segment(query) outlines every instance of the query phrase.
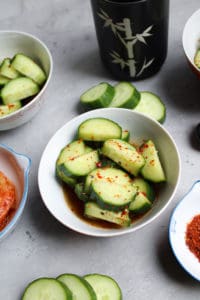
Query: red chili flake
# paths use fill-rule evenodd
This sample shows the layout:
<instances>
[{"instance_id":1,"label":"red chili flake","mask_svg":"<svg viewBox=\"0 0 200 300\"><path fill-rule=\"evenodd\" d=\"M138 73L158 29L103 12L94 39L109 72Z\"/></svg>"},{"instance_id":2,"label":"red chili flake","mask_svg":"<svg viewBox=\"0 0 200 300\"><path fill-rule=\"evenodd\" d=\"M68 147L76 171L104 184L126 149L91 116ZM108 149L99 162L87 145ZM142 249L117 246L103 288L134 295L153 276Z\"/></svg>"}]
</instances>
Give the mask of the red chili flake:
<instances>
[{"instance_id":1,"label":"red chili flake","mask_svg":"<svg viewBox=\"0 0 200 300\"><path fill-rule=\"evenodd\" d=\"M97 174L97 177L100 179L104 177L100 174L100 173L99 171Z\"/></svg>"},{"instance_id":2,"label":"red chili flake","mask_svg":"<svg viewBox=\"0 0 200 300\"><path fill-rule=\"evenodd\" d=\"M150 165L154 166L155 164L155 160L151 160L150 163Z\"/></svg>"},{"instance_id":3,"label":"red chili flake","mask_svg":"<svg viewBox=\"0 0 200 300\"><path fill-rule=\"evenodd\" d=\"M124 216L128 214L128 210L126 209L121 212L121 216Z\"/></svg>"},{"instance_id":4,"label":"red chili flake","mask_svg":"<svg viewBox=\"0 0 200 300\"><path fill-rule=\"evenodd\" d=\"M100 161L96 163L96 167L99 168L103 167L102 166L102 161L101 163Z\"/></svg>"},{"instance_id":5,"label":"red chili flake","mask_svg":"<svg viewBox=\"0 0 200 300\"><path fill-rule=\"evenodd\" d=\"M10 109L14 107L14 104L8 104L8 108Z\"/></svg>"},{"instance_id":6,"label":"red chili flake","mask_svg":"<svg viewBox=\"0 0 200 300\"><path fill-rule=\"evenodd\" d=\"M77 157L70 157L69 160L72 161Z\"/></svg>"},{"instance_id":7,"label":"red chili flake","mask_svg":"<svg viewBox=\"0 0 200 300\"><path fill-rule=\"evenodd\" d=\"M200 263L200 214L195 216L194 216L190 223L187 224L187 226L185 236L185 240L186 244L191 252L196 256Z\"/></svg>"}]
</instances>

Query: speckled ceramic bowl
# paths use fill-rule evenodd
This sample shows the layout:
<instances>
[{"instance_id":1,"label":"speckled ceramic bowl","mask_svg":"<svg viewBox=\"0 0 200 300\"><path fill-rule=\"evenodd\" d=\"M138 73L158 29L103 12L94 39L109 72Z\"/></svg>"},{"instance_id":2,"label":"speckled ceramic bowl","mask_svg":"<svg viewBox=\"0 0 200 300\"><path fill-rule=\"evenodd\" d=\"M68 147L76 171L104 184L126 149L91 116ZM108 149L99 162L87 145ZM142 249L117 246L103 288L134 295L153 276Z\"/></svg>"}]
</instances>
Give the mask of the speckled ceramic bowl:
<instances>
[{"instance_id":1,"label":"speckled ceramic bowl","mask_svg":"<svg viewBox=\"0 0 200 300\"><path fill-rule=\"evenodd\" d=\"M44 85L40 91L29 103L25 105L20 109L6 116L0 118L0 130L5 130L17 127L27 122L39 111L44 99L43 95L49 83L51 77L53 65L51 53L43 42L34 36L30 34L24 32L12 31L0 31L0 61L7 57L13 57L17 53L23 53L28 56L29 56L41 65L47 75L47 79Z\"/></svg>"},{"instance_id":2,"label":"speckled ceramic bowl","mask_svg":"<svg viewBox=\"0 0 200 300\"><path fill-rule=\"evenodd\" d=\"M78 232L92 236L105 237L116 236L133 232L147 225L158 217L166 208L172 199L176 191L178 185L180 173L180 160L177 148L172 138L162 125L150 118L146 116L130 110L121 108L107 108L94 110L80 115L67 123L60 129L59 129L51 139L45 149L40 162L38 177L39 188L43 201L48 209L56 219L66 226ZM93 117L102 117L110 119L116 122L125 129L130 130L131 140L140 142L144 140L151 139L155 142L157 148L166 173L167 181L160 189L157 201L155 201L151 210L141 218L134 222L130 227L117 229L111 228L103 228L94 226L86 222L75 214L68 205L64 194L62 186L55 176L55 167L57 158L62 148L67 144L74 139L77 129L81 122Z\"/></svg>"},{"instance_id":3,"label":"speckled ceramic bowl","mask_svg":"<svg viewBox=\"0 0 200 300\"><path fill-rule=\"evenodd\" d=\"M28 186L28 176L31 163L30 158L24 155L18 153L6 145L0 144L0 171L4 173L11 182L15 185L16 193L16 199L17 205L16 209L12 214L8 223L4 229L0 231L0 241L10 233L14 229L22 214L27 200Z\"/></svg>"},{"instance_id":4,"label":"speckled ceramic bowl","mask_svg":"<svg viewBox=\"0 0 200 300\"><path fill-rule=\"evenodd\" d=\"M196 52L199 47L200 49L200 9L195 12L192 15L188 20L185 25L183 32L182 41L184 51L189 64L192 70L198 77L200 80L200 69L195 66L194 61L194 57Z\"/></svg>"}]
</instances>

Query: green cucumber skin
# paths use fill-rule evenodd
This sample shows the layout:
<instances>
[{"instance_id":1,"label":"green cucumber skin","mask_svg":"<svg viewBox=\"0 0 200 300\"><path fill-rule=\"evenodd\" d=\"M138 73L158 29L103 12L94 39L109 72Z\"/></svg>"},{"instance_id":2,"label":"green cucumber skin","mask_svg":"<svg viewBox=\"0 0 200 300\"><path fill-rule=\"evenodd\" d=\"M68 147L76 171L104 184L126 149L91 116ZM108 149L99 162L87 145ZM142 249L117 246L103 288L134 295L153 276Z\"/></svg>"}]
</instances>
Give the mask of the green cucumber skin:
<instances>
[{"instance_id":1,"label":"green cucumber skin","mask_svg":"<svg viewBox=\"0 0 200 300\"><path fill-rule=\"evenodd\" d=\"M89 298L87 299L90 300L97 300L96 294L93 289L91 285L90 286L89 282L84 279L85 278L71 273L65 273L60 275L57 278L57 280L61 282L67 286L67 283L65 283L65 278L69 276L70 277L75 278L84 286L88 293ZM76 300L76 299L73 294L73 292L71 289L72 295L72 300ZM70 289L70 287L67 288Z\"/></svg>"},{"instance_id":2,"label":"green cucumber skin","mask_svg":"<svg viewBox=\"0 0 200 300\"><path fill-rule=\"evenodd\" d=\"M73 177L71 177L67 176L63 170L63 165L58 165L60 166L56 166L56 176L57 178L65 183L71 187L74 188L77 183L77 178Z\"/></svg>"},{"instance_id":3,"label":"green cucumber skin","mask_svg":"<svg viewBox=\"0 0 200 300\"><path fill-rule=\"evenodd\" d=\"M155 193L154 189L152 185L152 182L151 184L146 180L142 178L138 177L137 177L133 179L133 185L137 187L138 191L144 193L151 202L153 202L155 199Z\"/></svg>"},{"instance_id":4,"label":"green cucumber skin","mask_svg":"<svg viewBox=\"0 0 200 300\"><path fill-rule=\"evenodd\" d=\"M65 296L66 296L64 300L73 300L71 291L62 283L56 279L52 278L42 277L43 278L39 278L29 283L24 292L21 300L41 300L41 295L39 294L37 298L33 295L33 297L29 297L28 292L32 285L34 285L43 281L46 283L49 282L56 282L57 285L61 287L65 292ZM58 298L57 300L59 300Z\"/></svg>"},{"instance_id":5,"label":"green cucumber skin","mask_svg":"<svg viewBox=\"0 0 200 300\"><path fill-rule=\"evenodd\" d=\"M89 274L84 276L84 277L91 285L96 293L97 297L97 300L101 300L105 299L112 300L122 300L122 293L121 289L116 281L111 277L106 275L103 275L95 273L93 274ZM107 279L110 283L111 281L114 287L117 291L117 296L115 295L102 295L101 293L103 289L103 292L105 292L105 289L101 287L99 290L98 286L97 288L95 282L99 282L102 280L100 279L105 280ZM99 287L99 284L98 285Z\"/></svg>"},{"instance_id":6,"label":"green cucumber skin","mask_svg":"<svg viewBox=\"0 0 200 300\"><path fill-rule=\"evenodd\" d=\"M87 92L87 91L81 95L80 100L81 98L81 102L85 108L85 109L89 110L92 109L103 108L108 107L112 100L115 93L114 87L107 83L103 83L105 82L99 84L107 84L107 88L105 92L100 98L96 99L93 101L88 102L84 101L84 94L88 93Z\"/></svg>"},{"instance_id":7,"label":"green cucumber skin","mask_svg":"<svg viewBox=\"0 0 200 300\"><path fill-rule=\"evenodd\" d=\"M81 201L86 202L89 200L87 193L84 191L84 185L81 181L80 183L77 183L74 188L74 191L77 196Z\"/></svg>"},{"instance_id":8,"label":"green cucumber skin","mask_svg":"<svg viewBox=\"0 0 200 300\"><path fill-rule=\"evenodd\" d=\"M152 202L141 192L139 192L136 196L134 200L130 203L129 207L129 211L132 213L137 214L143 214L150 210L152 206Z\"/></svg>"}]
</instances>

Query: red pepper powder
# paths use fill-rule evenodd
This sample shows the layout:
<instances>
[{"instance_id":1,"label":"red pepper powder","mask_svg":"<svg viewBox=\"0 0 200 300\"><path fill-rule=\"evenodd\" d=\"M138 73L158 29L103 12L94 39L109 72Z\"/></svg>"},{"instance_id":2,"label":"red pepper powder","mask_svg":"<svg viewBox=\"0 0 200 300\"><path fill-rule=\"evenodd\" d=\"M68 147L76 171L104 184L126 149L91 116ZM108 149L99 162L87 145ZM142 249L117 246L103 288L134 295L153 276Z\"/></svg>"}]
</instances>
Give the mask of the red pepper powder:
<instances>
[{"instance_id":1,"label":"red pepper powder","mask_svg":"<svg viewBox=\"0 0 200 300\"><path fill-rule=\"evenodd\" d=\"M188 222L188 224L186 229L185 240L186 244L191 252L198 258L198 259L200 263L200 214L195 216L194 217L189 224Z\"/></svg>"}]
</instances>

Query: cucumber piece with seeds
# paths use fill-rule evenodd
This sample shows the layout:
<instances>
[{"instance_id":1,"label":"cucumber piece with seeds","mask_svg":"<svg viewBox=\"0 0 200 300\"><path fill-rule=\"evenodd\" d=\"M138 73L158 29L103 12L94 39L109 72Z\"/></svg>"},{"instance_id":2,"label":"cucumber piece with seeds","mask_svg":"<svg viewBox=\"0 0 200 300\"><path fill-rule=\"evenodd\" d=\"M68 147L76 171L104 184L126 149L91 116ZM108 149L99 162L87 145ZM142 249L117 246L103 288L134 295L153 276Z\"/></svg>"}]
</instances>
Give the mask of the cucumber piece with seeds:
<instances>
[{"instance_id":1,"label":"cucumber piece with seeds","mask_svg":"<svg viewBox=\"0 0 200 300\"><path fill-rule=\"evenodd\" d=\"M22 100L31 96L32 96L36 95L39 91L40 90L39 87L32 79L24 77L19 77L8 82L1 90L1 95L3 104L7 105L17 101Z\"/></svg>"},{"instance_id":2,"label":"cucumber piece with seeds","mask_svg":"<svg viewBox=\"0 0 200 300\"><path fill-rule=\"evenodd\" d=\"M80 97L81 102L87 110L88 109L103 108L108 106L112 100L115 92L114 87L113 87L109 84L105 82L103 82L91 88L82 94Z\"/></svg>"},{"instance_id":3,"label":"cucumber piece with seeds","mask_svg":"<svg viewBox=\"0 0 200 300\"><path fill-rule=\"evenodd\" d=\"M99 142L104 141L111 138L120 138L122 133L122 128L115 122L105 118L90 118L80 124L78 130L78 138L87 141L95 141Z\"/></svg>"},{"instance_id":4,"label":"cucumber piece with seeds","mask_svg":"<svg viewBox=\"0 0 200 300\"><path fill-rule=\"evenodd\" d=\"M139 112L152 118L161 123L162 123L165 121L166 115L166 108L162 100L158 96L153 93L145 91L143 92L141 92L141 97L139 102L135 108L133 110L137 112Z\"/></svg>"},{"instance_id":5,"label":"cucumber piece with seeds","mask_svg":"<svg viewBox=\"0 0 200 300\"><path fill-rule=\"evenodd\" d=\"M109 107L128 108L132 109L137 105L140 100L140 94L136 88L129 82L120 82L114 87L115 89L115 93L113 98L109 106Z\"/></svg>"},{"instance_id":6,"label":"cucumber piece with seeds","mask_svg":"<svg viewBox=\"0 0 200 300\"><path fill-rule=\"evenodd\" d=\"M15 55L12 61L11 66L21 74L32 79L33 80L38 84L41 85L46 81L46 75L42 68L29 57L23 54L19 53Z\"/></svg>"}]
</instances>

